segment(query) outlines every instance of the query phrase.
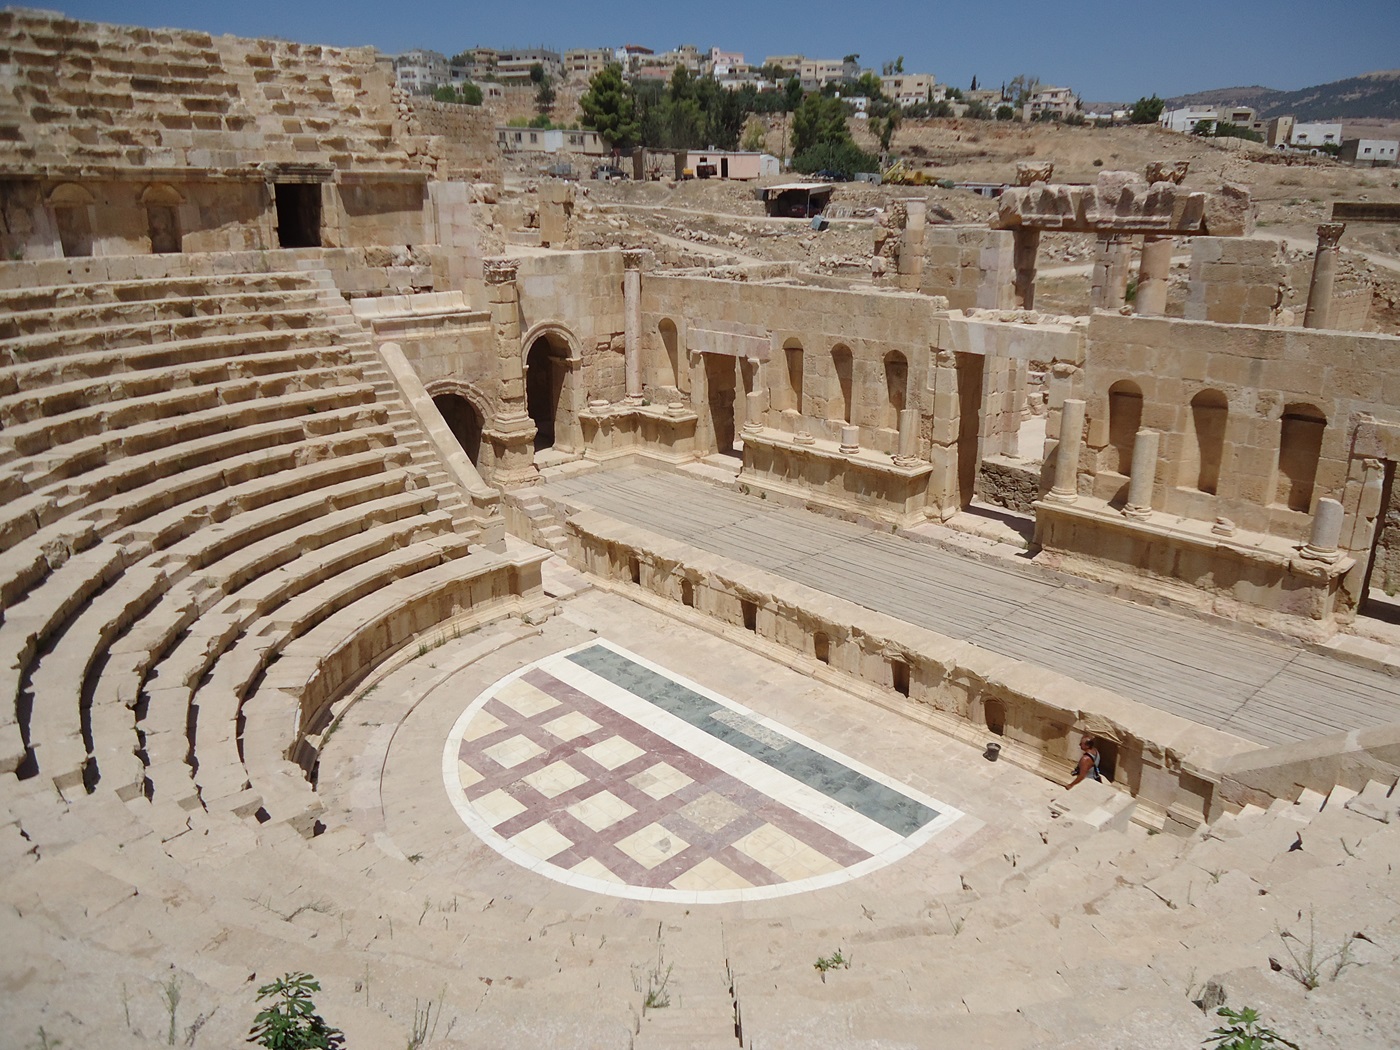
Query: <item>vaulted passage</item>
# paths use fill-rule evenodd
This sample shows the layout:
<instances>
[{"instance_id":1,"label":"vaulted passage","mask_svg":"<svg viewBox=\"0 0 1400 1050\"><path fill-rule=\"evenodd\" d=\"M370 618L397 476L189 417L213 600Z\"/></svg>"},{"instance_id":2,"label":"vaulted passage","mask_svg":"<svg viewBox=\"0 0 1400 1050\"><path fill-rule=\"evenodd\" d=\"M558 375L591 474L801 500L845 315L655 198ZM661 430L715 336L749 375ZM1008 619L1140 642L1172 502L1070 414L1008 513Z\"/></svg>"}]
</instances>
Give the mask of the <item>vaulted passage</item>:
<instances>
[{"instance_id":1,"label":"vaulted passage","mask_svg":"<svg viewBox=\"0 0 1400 1050\"><path fill-rule=\"evenodd\" d=\"M433 402L463 449L474 464L479 461L480 448L483 424L480 414L465 397L455 394L443 394L434 396Z\"/></svg>"}]
</instances>

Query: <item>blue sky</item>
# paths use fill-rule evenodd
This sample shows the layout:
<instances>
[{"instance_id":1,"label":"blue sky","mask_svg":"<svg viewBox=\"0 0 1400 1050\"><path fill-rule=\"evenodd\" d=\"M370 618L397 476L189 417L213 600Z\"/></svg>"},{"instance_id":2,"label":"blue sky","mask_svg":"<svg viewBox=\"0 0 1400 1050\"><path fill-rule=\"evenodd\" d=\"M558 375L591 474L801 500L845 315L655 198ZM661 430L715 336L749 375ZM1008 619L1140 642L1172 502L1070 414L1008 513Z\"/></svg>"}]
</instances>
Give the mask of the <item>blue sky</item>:
<instances>
[{"instance_id":1,"label":"blue sky","mask_svg":"<svg viewBox=\"0 0 1400 1050\"><path fill-rule=\"evenodd\" d=\"M369 44L391 53L422 45L450 54L470 46L598 47L635 41L660 51L685 42L742 51L749 61L787 52L837 58L854 51L871 67L903 54L907 71L934 73L941 81L965 88L974 74L988 87L1025 72L1045 82L1072 86L1088 101L1126 100L1153 93L1165 96L1218 87L1257 84L1288 90L1400 65L1400 0L1140 0L1110 3L1105 0L1002 0L998 2L811 0L801 3L712 0L689 4L665 0L595 0L589 3L413 0L402 4L373 0L341 0L335 4L294 0L91 0L68 2L40 3L81 19L154 26L167 26L340 45Z\"/></svg>"}]
</instances>

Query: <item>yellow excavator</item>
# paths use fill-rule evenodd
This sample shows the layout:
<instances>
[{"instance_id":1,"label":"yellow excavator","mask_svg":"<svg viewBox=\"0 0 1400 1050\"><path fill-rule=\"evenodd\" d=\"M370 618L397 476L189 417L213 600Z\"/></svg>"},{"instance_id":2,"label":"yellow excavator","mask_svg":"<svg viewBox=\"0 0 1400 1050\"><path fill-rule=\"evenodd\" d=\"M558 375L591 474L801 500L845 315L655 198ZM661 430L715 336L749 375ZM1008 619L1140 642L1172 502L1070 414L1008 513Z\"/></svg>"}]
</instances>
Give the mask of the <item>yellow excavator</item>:
<instances>
[{"instance_id":1,"label":"yellow excavator","mask_svg":"<svg viewBox=\"0 0 1400 1050\"><path fill-rule=\"evenodd\" d=\"M881 174L883 184L925 186L935 181L922 170L910 171L906 165L903 159L899 159Z\"/></svg>"}]
</instances>

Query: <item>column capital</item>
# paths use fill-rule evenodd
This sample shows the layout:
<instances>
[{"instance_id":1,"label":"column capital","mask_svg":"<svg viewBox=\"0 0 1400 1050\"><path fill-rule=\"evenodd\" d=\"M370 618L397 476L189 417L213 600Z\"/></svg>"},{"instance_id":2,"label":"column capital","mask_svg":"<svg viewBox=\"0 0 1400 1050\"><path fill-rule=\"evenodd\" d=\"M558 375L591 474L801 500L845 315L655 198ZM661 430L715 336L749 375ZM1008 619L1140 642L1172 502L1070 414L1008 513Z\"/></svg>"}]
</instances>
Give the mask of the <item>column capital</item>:
<instances>
[{"instance_id":1,"label":"column capital","mask_svg":"<svg viewBox=\"0 0 1400 1050\"><path fill-rule=\"evenodd\" d=\"M1318 250L1337 249L1340 240L1346 228L1346 224L1339 222L1330 222L1317 225Z\"/></svg>"},{"instance_id":2,"label":"column capital","mask_svg":"<svg viewBox=\"0 0 1400 1050\"><path fill-rule=\"evenodd\" d=\"M644 269L651 253L645 248L624 248L622 252L624 267L628 270L640 270Z\"/></svg>"},{"instance_id":3,"label":"column capital","mask_svg":"<svg viewBox=\"0 0 1400 1050\"><path fill-rule=\"evenodd\" d=\"M483 270L485 282L489 285L500 285L513 282L517 278L519 260L507 257L489 257L483 260Z\"/></svg>"}]
</instances>

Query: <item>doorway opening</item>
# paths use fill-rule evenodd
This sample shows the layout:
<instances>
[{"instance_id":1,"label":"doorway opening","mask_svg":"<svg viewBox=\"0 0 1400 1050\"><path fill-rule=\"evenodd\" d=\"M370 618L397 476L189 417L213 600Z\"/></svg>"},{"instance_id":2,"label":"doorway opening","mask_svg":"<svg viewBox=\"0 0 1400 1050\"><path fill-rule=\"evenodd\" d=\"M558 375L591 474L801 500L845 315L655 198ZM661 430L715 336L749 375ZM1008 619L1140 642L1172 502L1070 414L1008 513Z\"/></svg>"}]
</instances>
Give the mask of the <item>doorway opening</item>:
<instances>
[{"instance_id":1,"label":"doorway opening","mask_svg":"<svg viewBox=\"0 0 1400 1050\"><path fill-rule=\"evenodd\" d=\"M468 399L460 395L447 393L434 396L432 401L456 439L473 464L478 464L483 428L481 415Z\"/></svg>"},{"instance_id":2,"label":"doorway opening","mask_svg":"<svg viewBox=\"0 0 1400 1050\"><path fill-rule=\"evenodd\" d=\"M737 434L736 416L738 381L738 359L732 356L708 353L703 355L707 396L707 406L714 435L717 453L730 456L742 456L735 446Z\"/></svg>"},{"instance_id":3,"label":"doorway opening","mask_svg":"<svg viewBox=\"0 0 1400 1050\"><path fill-rule=\"evenodd\" d=\"M321 186L316 183L276 183L274 188L279 248L321 247Z\"/></svg>"},{"instance_id":4,"label":"doorway opening","mask_svg":"<svg viewBox=\"0 0 1400 1050\"><path fill-rule=\"evenodd\" d=\"M558 418L568 364L568 347L543 334L532 345L527 355L525 376L527 412L537 428L533 446L536 452L554 448L557 436Z\"/></svg>"}]
</instances>

